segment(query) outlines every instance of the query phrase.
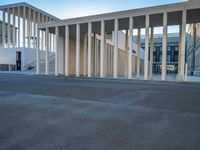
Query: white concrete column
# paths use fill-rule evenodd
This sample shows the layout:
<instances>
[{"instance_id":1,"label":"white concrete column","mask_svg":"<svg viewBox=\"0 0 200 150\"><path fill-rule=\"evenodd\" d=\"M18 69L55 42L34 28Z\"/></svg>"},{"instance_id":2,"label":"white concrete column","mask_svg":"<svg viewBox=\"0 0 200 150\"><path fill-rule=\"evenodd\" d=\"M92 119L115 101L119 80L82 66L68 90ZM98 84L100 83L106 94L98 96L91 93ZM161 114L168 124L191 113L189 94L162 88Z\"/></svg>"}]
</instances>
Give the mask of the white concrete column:
<instances>
[{"instance_id":1,"label":"white concrete column","mask_svg":"<svg viewBox=\"0 0 200 150\"><path fill-rule=\"evenodd\" d=\"M76 24L76 77L79 77L80 75L80 24Z\"/></svg>"},{"instance_id":2,"label":"white concrete column","mask_svg":"<svg viewBox=\"0 0 200 150\"><path fill-rule=\"evenodd\" d=\"M149 54L149 14L147 14L146 17L146 21L145 25L146 23L145 27L146 25L145 34L145 49L144 64L144 80L148 80L148 66L149 62L148 64L149 60L148 62Z\"/></svg>"},{"instance_id":3,"label":"white concrete column","mask_svg":"<svg viewBox=\"0 0 200 150\"><path fill-rule=\"evenodd\" d=\"M95 52L95 59L96 57L95 64L95 69L96 67L95 71L95 75L98 76L99 76L99 72L100 74L99 69L99 64L98 66L99 62L98 64L99 59L99 55L98 52L100 52L99 47L100 41L96 38Z\"/></svg>"},{"instance_id":4,"label":"white concrete column","mask_svg":"<svg viewBox=\"0 0 200 150\"><path fill-rule=\"evenodd\" d=\"M154 28L152 25L151 29L150 42L150 59L149 74L149 79L152 80L153 76L152 77L153 71L153 58L154 44Z\"/></svg>"},{"instance_id":5,"label":"white concrete column","mask_svg":"<svg viewBox=\"0 0 200 150\"><path fill-rule=\"evenodd\" d=\"M104 58L105 44L105 22L103 21L101 21L101 44L100 59L100 77L103 78L104 76Z\"/></svg>"},{"instance_id":6,"label":"white concrete column","mask_svg":"<svg viewBox=\"0 0 200 150\"><path fill-rule=\"evenodd\" d=\"M67 24L65 27L65 76L69 76L69 27Z\"/></svg>"},{"instance_id":7,"label":"white concrete column","mask_svg":"<svg viewBox=\"0 0 200 150\"><path fill-rule=\"evenodd\" d=\"M40 22L40 13L38 11L37 22L37 26L36 30L38 30L38 25ZM37 33L37 37L38 36L40 36L40 32L39 31L39 35ZM40 50L41 45L41 43L39 48Z\"/></svg>"},{"instance_id":8,"label":"white concrete column","mask_svg":"<svg viewBox=\"0 0 200 150\"><path fill-rule=\"evenodd\" d=\"M46 47L45 60L45 75L49 75L49 41L48 36L49 38L48 34L49 36L49 30L50 29L46 28L46 34L45 39L46 43Z\"/></svg>"},{"instance_id":9,"label":"white concrete column","mask_svg":"<svg viewBox=\"0 0 200 150\"><path fill-rule=\"evenodd\" d=\"M11 31L10 26L10 10L11 9L7 8L8 18L7 32L7 40L8 48L10 48L11 39L10 36L10 29Z\"/></svg>"},{"instance_id":10,"label":"white concrete column","mask_svg":"<svg viewBox=\"0 0 200 150\"><path fill-rule=\"evenodd\" d=\"M52 34L50 32L49 37L49 51L52 52Z\"/></svg>"},{"instance_id":11,"label":"white concrete column","mask_svg":"<svg viewBox=\"0 0 200 150\"><path fill-rule=\"evenodd\" d=\"M13 19L13 23L12 36L13 36L12 39L13 43L12 41L12 46L14 49L15 45L15 23L16 25L15 20L15 8L12 8Z\"/></svg>"},{"instance_id":12,"label":"white concrete column","mask_svg":"<svg viewBox=\"0 0 200 150\"><path fill-rule=\"evenodd\" d=\"M128 78L128 70L129 56L129 30L126 30L125 33L125 54L123 58L125 61L123 63L124 68L125 72L124 76L126 77L124 78Z\"/></svg>"},{"instance_id":13,"label":"white concrete column","mask_svg":"<svg viewBox=\"0 0 200 150\"><path fill-rule=\"evenodd\" d=\"M44 50L44 32L42 30L41 35L42 33L41 38L41 49ZM44 15L42 13L42 24L44 21Z\"/></svg>"},{"instance_id":14,"label":"white concrete column","mask_svg":"<svg viewBox=\"0 0 200 150\"><path fill-rule=\"evenodd\" d=\"M55 52L55 35L53 35L52 40L52 44L53 52Z\"/></svg>"},{"instance_id":15,"label":"white concrete column","mask_svg":"<svg viewBox=\"0 0 200 150\"><path fill-rule=\"evenodd\" d=\"M56 39L55 46L55 76L58 76L58 49L59 43L58 45L59 37L59 28L57 25L55 28Z\"/></svg>"},{"instance_id":16,"label":"white concrete column","mask_svg":"<svg viewBox=\"0 0 200 150\"><path fill-rule=\"evenodd\" d=\"M86 78L87 74L87 34L85 34L84 39L84 46L83 59L83 74Z\"/></svg>"},{"instance_id":17,"label":"white concrete column","mask_svg":"<svg viewBox=\"0 0 200 150\"><path fill-rule=\"evenodd\" d=\"M28 48L30 48L30 37L31 23L30 19L31 17L31 10L32 9L28 8Z\"/></svg>"},{"instance_id":18,"label":"white concrete column","mask_svg":"<svg viewBox=\"0 0 200 150\"><path fill-rule=\"evenodd\" d=\"M97 45L96 40L96 34L94 31L93 36L93 43L92 56L92 72L93 76L96 76L96 43Z\"/></svg>"},{"instance_id":19,"label":"white concrete column","mask_svg":"<svg viewBox=\"0 0 200 150\"><path fill-rule=\"evenodd\" d=\"M184 76L185 78L185 48L186 36L185 38L186 34L186 16L187 18L186 10L184 10L182 16L182 29L181 42L181 46L180 61L180 74L179 81L183 81L185 80Z\"/></svg>"},{"instance_id":20,"label":"white concrete column","mask_svg":"<svg viewBox=\"0 0 200 150\"><path fill-rule=\"evenodd\" d=\"M111 70L110 67L111 63L110 52L110 44L107 44L107 76L111 76L110 73L111 75L110 70Z\"/></svg>"},{"instance_id":21,"label":"white concrete column","mask_svg":"<svg viewBox=\"0 0 200 150\"><path fill-rule=\"evenodd\" d=\"M113 66L114 64L113 69L113 78L117 78L118 74L118 19L115 19L114 22L114 53Z\"/></svg>"},{"instance_id":22,"label":"white concrete column","mask_svg":"<svg viewBox=\"0 0 200 150\"><path fill-rule=\"evenodd\" d=\"M107 76L107 65L108 61L107 60L107 50L108 52L107 47L107 42L106 41L107 37L107 33L105 31L104 36L105 36L104 41L104 77Z\"/></svg>"},{"instance_id":23,"label":"white concrete column","mask_svg":"<svg viewBox=\"0 0 200 150\"><path fill-rule=\"evenodd\" d=\"M33 47L35 50L36 46L36 11L34 9L33 14L33 25L34 23L33 28Z\"/></svg>"},{"instance_id":24,"label":"white concrete column","mask_svg":"<svg viewBox=\"0 0 200 150\"><path fill-rule=\"evenodd\" d=\"M3 8L3 12L2 21L3 19L2 28L2 45L5 49L5 40L6 42L5 37L5 10Z\"/></svg>"},{"instance_id":25,"label":"white concrete column","mask_svg":"<svg viewBox=\"0 0 200 150\"><path fill-rule=\"evenodd\" d=\"M141 43L141 29L138 29L138 39L137 52L137 79L140 79L140 57Z\"/></svg>"},{"instance_id":26,"label":"white concrete column","mask_svg":"<svg viewBox=\"0 0 200 150\"><path fill-rule=\"evenodd\" d=\"M37 44L36 57L36 74L38 75L40 72L40 31L38 28L37 33Z\"/></svg>"},{"instance_id":27,"label":"white concrete column","mask_svg":"<svg viewBox=\"0 0 200 150\"><path fill-rule=\"evenodd\" d=\"M178 72L177 79L178 81L180 77L180 73L181 59L181 43L182 39L181 41L182 37L182 25L180 25L179 28L179 45L178 58Z\"/></svg>"},{"instance_id":28,"label":"white concrete column","mask_svg":"<svg viewBox=\"0 0 200 150\"><path fill-rule=\"evenodd\" d=\"M91 57L92 49L92 24L90 21L88 24L88 77L91 77L91 60L92 58L91 59L92 55Z\"/></svg>"},{"instance_id":29,"label":"white concrete column","mask_svg":"<svg viewBox=\"0 0 200 150\"><path fill-rule=\"evenodd\" d=\"M21 24L20 17L21 19L20 14L20 9L21 11L20 6L18 6L18 47L20 47L21 38L20 40L21 34L20 35L21 28Z\"/></svg>"},{"instance_id":30,"label":"white concrete column","mask_svg":"<svg viewBox=\"0 0 200 150\"><path fill-rule=\"evenodd\" d=\"M163 41L162 45L163 49L162 54L162 78L161 76L162 81L165 81L166 80L166 76L167 62L167 14L168 13L164 12L163 17Z\"/></svg>"},{"instance_id":31,"label":"white concrete column","mask_svg":"<svg viewBox=\"0 0 200 150\"><path fill-rule=\"evenodd\" d=\"M130 17L129 20L129 50L128 65L128 79L132 79L132 57L133 43L133 17Z\"/></svg>"},{"instance_id":32,"label":"white concrete column","mask_svg":"<svg viewBox=\"0 0 200 150\"><path fill-rule=\"evenodd\" d=\"M25 22L26 18L26 6L23 6L23 48L27 47L26 46L26 38L25 40L26 36L25 38L26 34L26 26Z\"/></svg>"}]
</instances>

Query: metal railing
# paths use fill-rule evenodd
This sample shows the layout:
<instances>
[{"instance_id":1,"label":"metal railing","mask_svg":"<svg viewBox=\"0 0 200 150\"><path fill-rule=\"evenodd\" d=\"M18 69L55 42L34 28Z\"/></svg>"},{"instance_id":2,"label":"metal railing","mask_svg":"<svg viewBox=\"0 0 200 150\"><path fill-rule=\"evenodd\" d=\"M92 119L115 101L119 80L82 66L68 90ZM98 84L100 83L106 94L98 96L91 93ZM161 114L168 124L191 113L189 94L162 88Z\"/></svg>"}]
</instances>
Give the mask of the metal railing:
<instances>
[{"instance_id":1,"label":"metal railing","mask_svg":"<svg viewBox=\"0 0 200 150\"><path fill-rule=\"evenodd\" d=\"M167 74L177 74L178 72L178 62L167 62ZM153 71L153 74L161 74L162 72L162 62L153 62L153 69L152 67Z\"/></svg>"},{"instance_id":2,"label":"metal railing","mask_svg":"<svg viewBox=\"0 0 200 150\"><path fill-rule=\"evenodd\" d=\"M200 39L198 39L195 45L193 43L188 49L188 56L189 56L191 52L196 51L200 46Z\"/></svg>"},{"instance_id":3,"label":"metal railing","mask_svg":"<svg viewBox=\"0 0 200 150\"><path fill-rule=\"evenodd\" d=\"M196 42L195 51L200 47L200 39Z\"/></svg>"},{"instance_id":4,"label":"metal railing","mask_svg":"<svg viewBox=\"0 0 200 150\"><path fill-rule=\"evenodd\" d=\"M29 68L33 68L31 69L35 68L36 64L36 61L34 61L24 66L24 70L29 70ZM52 58L55 58L55 54L51 54L53 55L49 56L49 61L54 59ZM45 59L43 59L39 61L40 64L45 63Z\"/></svg>"}]
</instances>

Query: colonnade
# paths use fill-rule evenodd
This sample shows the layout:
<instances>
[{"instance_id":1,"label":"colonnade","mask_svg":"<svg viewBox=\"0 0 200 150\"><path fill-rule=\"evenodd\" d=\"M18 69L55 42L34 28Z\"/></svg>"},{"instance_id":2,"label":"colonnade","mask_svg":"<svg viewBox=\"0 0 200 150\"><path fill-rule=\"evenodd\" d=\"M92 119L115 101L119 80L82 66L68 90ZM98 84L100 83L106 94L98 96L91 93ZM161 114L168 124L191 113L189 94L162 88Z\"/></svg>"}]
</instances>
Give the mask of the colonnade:
<instances>
[{"instance_id":1,"label":"colonnade","mask_svg":"<svg viewBox=\"0 0 200 150\"><path fill-rule=\"evenodd\" d=\"M145 20L145 43L144 66L144 80L148 80L152 79L152 73L153 51L153 41L154 27L150 25L150 15L146 13ZM186 24L186 10L182 10L182 22L180 26L180 32L181 38L180 36L179 65L179 71L177 80L182 81L184 80L185 70L185 46ZM166 81L167 65L166 61L167 55L167 45L168 13L163 11L163 34L162 67L162 71L161 80ZM128 54L128 58L127 79L133 79L132 69L133 39L134 20L134 16L130 16L129 19ZM92 50L93 52L92 45L92 34L93 22L88 22L87 24L88 28L87 37L84 41L85 45L87 42L87 60L85 62L87 61L87 74L84 70L84 75L88 74L87 77L92 77ZM106 39L105 32L105 20L100 20L100 38L101 36L100 45L100 78L106 77L105 68L105 43ZM119 22L119 18L114 18L114 41L113 64L113 78L118 78L118 40ZM76 22L76 77L80 77L80 54L81 34L80 29L81 23ZM66 23L65 28L65 69L65 76L69 76L69 44L70 42L69 27L71 24ZM60 26L56 26L55 29L56 42L55 67L55 75L58 76L58 61L59 59L57 53L58 53L59 27ZM140 42L138 42L137 54L137 78L140 78ZM138 41L140 41L141 34L141 30L138 28ZM48 57L46 57L46 70L48 70ZM39 48L37 54L37 62L39 61ZM37 74L39 74L39 64L37 63ZM151 36L148 34L151 28ZM49 28L46 28L47 33ZM149 51L149 46L150 48L150 54ZM149 41L150 36L150 42ZM86 49L86 47L83 48Z\"/></svg>"},{"instance_id":2,"label":"colonnade","mask_svg":"<svg viewBox=\"0 0 200 150\"><path fill-rule=\"evenodd\" d=\"M37 44L37 40L38 32L37 34L38 27L38 23L50 22L55 21L58 19L52 16L51 16L44 12L27 5L23 4L25 5L15 5L8 7L4 7L0 8L0 9L2 16L2 25L1 27L2 33L1 42L2 40L1 48L31 48L35 49ZM45 41L40 41L41 47L41 49L44 49ZM43 34L45 33L41 33L39 34ZM43 40L44 38L40 39Z\"/></svg>"}]
</instances>

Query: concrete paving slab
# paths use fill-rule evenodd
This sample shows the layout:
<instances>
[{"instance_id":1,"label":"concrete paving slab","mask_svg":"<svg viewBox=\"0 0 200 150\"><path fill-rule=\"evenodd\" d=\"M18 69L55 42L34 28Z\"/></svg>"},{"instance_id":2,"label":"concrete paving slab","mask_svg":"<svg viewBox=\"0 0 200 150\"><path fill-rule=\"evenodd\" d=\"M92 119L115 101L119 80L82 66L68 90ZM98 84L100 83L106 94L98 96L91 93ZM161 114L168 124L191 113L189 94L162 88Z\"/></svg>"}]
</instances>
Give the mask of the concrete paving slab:
<instances>
[{"instance_id":1,"label":"concrete paving slab","mask_svg":"<svg viewBox=\"0 0 200 150\"><path fill-rule=\"evenodd\" d=\"M185 84L170 83L166 84L155 82L123 82L112 80L102 80L94 79L90 80L59 77L28 76L20 75L10 75L0 74L0 150L14 150L18 149L23 150L33 150L37 149L42 150L63 150L69 149L73 150L153 150L157 149L162 150L181 150L200 149L200 96L199 92L200 84Z\"/></svg>"}]
</instances>

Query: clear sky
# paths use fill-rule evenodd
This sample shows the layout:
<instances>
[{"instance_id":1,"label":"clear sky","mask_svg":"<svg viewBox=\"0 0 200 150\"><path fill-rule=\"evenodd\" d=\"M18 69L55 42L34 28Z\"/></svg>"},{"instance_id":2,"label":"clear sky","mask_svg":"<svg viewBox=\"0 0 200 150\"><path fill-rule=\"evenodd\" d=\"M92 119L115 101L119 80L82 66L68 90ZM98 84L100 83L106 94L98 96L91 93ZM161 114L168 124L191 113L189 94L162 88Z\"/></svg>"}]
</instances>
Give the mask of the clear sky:
<instances>
[{"instance_id":1,"label":"clear sky","mask_svg":"<svg viewBox=\"0 0 200 150\"><path fill-rule=\"evenodd\" d=\"M110 12L118 11L123 10L138 8L150 6L152 6L164 4L182 2L186 0L0 0L0 5L22 2L26 2L43 10L61 19L73 18L74 17L85 16Z\"/></svg>"}]
</instances>

